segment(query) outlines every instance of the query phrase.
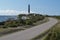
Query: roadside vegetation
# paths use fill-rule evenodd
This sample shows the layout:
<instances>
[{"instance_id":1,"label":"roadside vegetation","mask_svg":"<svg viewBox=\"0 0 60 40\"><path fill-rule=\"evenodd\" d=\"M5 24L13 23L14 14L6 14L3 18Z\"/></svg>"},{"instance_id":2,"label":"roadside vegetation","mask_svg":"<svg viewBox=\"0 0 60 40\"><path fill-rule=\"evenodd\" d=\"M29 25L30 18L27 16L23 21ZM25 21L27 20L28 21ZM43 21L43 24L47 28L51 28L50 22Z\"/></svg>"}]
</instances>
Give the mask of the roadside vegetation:
<instances>
[{"instance_id":1,"label":"roadside vegetation","mask_svg":"<svg viewBox=\"0 0 60 40\"><path fill-rule=\"evenodd\" d=\"M54 17L60 20L60 16L52 16Z\"/></svg>"},{"instance_id":2,"label":"roadside vegetation","mask_svg":"<svg viewBox=\"0 0 60 40\"><path fill-rule=\"evenodd\" d=\"M35 25L33 24L44 19L44 16L43 16L39 14L27 14L29 15L24 14L20 14L19 16L18 14L17 20L8 19L4 24L3 28L14 27L22 26L31 25Z\"/></svg>"},{"instance_id":3,"label":"roadside vegetation","mask_svg":"<svg viewBox=\"0 0 60 40\"><path fill-rule=\"evenodd\" d=\"M28 15L24 14L19 14L21 15L18 15L16 20L11 19L11 18L4 22L0 22L0 24L2 27L3 28L14 27L21 26L30 25L34 25L35 22L36 24L36 22L44 19L44 16L43 16L39 14L26 14Z\"/></svg>"},{"instance_id":4,"label":"roadside vegetation","mask_svg":"<svg viewBox=\"0 0 60 40\"><path fill-rule=\"evenodd\" d=\"M50 33L48 33L48 34L44 40L60 40L60 20L58 24L54 26L55 27L51 29Z\"/></svg>"},{"instance_id":5,"label":"roadside vegetation","mask_svg":"<svg viewBox=\"0 0 60 40\"><path fill-rule=\"evenodd\" d=\"M53 17L58 19L59 22L53 27L45 38L44 40L60 40L60 16L53 16Z\"/></svg>"},{"instance_id":6,"label":"roadside vegetation","mask_svg":"<svg viewBox=\"0 0 60 40\"><path fill-rule=\"evenodd\" d=\"M60 16L46 16L48 17L52 17L58 19L59 22L50 29L40 35L39 35L31 40L60 40Z\"/></svg>"}]
</instances>

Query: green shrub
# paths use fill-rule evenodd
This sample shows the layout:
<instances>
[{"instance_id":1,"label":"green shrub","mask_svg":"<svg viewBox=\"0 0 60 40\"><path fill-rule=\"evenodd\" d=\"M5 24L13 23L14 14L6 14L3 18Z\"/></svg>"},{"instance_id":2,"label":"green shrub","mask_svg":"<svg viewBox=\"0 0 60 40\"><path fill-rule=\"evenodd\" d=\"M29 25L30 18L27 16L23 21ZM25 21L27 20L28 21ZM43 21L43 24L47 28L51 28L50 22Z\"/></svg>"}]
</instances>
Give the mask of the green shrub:
<instances>
[{"instance_id":1,"label":"green shrub","mask_svg":"<svg viewBox=\"0 0 60 40\"><path fill-rule=\"evenodd\" d=\"M16 21L13 20L5 22L4 27L16 27L20 24Z\"/></svg>"},{"instance_id":2,"label":"green shrub","mask_svg":"<svg viewBox=\"0 0 60 40\"><path fill-rule=\"evenodd\" d=\"M32 20L28 20L27 18L26 23L26 25L32 25L33 24Z\"/></svg>"}]
</instances>

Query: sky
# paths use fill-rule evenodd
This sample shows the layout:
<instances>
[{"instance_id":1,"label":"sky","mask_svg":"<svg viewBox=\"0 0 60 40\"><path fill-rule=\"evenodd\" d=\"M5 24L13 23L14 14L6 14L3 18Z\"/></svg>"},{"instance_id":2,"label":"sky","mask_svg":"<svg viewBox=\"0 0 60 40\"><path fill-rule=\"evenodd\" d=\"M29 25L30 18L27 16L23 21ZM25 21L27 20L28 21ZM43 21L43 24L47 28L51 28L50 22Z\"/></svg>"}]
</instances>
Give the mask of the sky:
<instances>
[{"instance_id":1,"label":"sky","mask_svg":"<svg viewBox=\"0 0 60 40\"><path fill-rule=\"evenodd\" d=\"M29 3L31 8L31 13L37 13L47 15L60 15L60 0L0 0L0 15L16 15L26 13L27 15L28 5Z\"/></svg>"}]
</instances>

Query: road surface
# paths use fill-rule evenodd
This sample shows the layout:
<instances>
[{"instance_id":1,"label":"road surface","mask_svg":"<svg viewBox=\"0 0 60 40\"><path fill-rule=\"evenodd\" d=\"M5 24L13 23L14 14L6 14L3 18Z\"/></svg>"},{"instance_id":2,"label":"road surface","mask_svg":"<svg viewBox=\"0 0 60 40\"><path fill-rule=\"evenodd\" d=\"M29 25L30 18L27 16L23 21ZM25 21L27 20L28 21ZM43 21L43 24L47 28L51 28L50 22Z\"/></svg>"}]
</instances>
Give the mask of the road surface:
<instances>
[{"instance_id":1,"label":"road surface","mask_svg":"<svg viewBox=\"0 0 60 40\"><path fill-rule=\"evenodd\" d=\"M29 40L37 36L38 35L39 35L50 28L58 22L57 19L51 18L49 18L49 21L40 25L33 27L29 29L27 29L23 31L18 32L7 35L0 37L0 40Z\"/></svg>"}]
</instances>

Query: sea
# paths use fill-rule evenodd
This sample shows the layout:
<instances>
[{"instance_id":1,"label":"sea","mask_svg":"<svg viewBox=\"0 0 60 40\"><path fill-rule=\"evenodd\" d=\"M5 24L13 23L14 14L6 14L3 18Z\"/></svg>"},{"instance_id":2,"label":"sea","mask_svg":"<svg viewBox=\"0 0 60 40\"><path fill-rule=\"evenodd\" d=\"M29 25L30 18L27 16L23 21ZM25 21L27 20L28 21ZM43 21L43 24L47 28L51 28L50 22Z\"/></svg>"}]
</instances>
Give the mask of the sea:
<instances>
[{"instance_id":1,"label":"sea","mask_svg":"<svg viewBox=\"0 0 60 40\"><path fill-rule=\"evenodd\" d=\"M7 19L12 19L16 20L17 18L17 16L0 16L0 22L3 22L9 20Z\"/></svg>"}]
</instances>

